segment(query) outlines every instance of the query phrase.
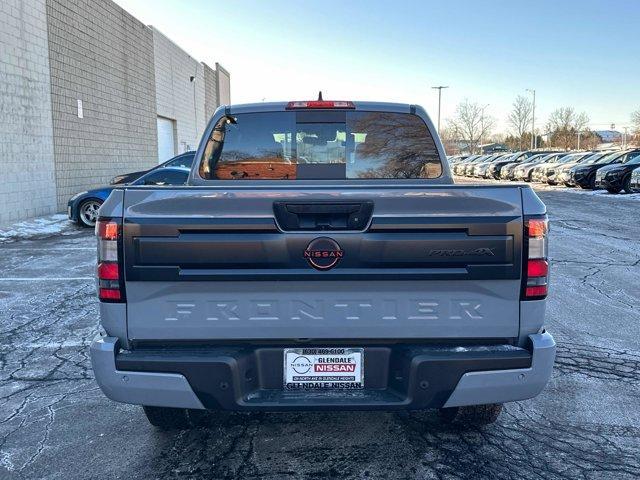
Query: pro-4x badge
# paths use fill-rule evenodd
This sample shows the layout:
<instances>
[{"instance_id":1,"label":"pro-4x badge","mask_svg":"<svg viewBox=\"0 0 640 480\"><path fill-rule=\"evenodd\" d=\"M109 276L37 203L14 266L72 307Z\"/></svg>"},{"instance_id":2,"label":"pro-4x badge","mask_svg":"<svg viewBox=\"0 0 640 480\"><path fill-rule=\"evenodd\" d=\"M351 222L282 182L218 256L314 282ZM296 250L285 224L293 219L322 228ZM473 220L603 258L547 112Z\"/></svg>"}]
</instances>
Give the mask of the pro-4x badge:
<instances>
[{"instance_id":1,"label":"pro-4x badge","mask_svg":"<svg viewBox=\"0 0 640 480\"><path fill-rule=\"evenodd\" d=\"M428 252L429 256L445 257L468 256L495 256L495 255L492 249L487 247L482 247L471 250L453 249L433 249Z\"/></svg>"},{"instance_id":2,"label":"pro-4x badge","mask_svg":"<svg viewBox=\"0 0 640 480\"><path fill-rule=\"evenodd\" d=\"M327 237L319 237L310 242L304 252L304 257L311 266L319 270L328 270L334 267L340 260L344 256L344 252L336 241Z\"/></svg>"}]
</instances>

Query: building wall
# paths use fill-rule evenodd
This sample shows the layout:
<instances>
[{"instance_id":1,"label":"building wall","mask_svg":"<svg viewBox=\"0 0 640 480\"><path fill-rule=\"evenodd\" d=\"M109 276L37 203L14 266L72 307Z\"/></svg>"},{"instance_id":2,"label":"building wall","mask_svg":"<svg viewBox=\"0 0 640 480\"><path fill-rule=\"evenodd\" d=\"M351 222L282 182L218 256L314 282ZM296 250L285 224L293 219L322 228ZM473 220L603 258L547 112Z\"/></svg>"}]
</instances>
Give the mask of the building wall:
<instances>
[{"instance_id":1,"label":"building wall","mask_svg":"<svg viewBox=\"0 0 640 480\"><path fill-rule=\"evenodd\" d=\"M221 64L216 63L217 78L218 84L217 93L218 105L228 105L231 103L230 88L230 76L229 72L220 65Z\"/></svg>"},{"instance_id":2,"label":"building wall","mask_svg":"<svg viewBox=\"0 0 640 480\"><path fill-rule=\"evenodd\" d=\"M155 66L155 83L156 87L157 115L173 120L175 124L177 154L197 148L198 143L205 126L205 70L203 65L192 57L152 26Z\"/></svg>"},{"instance_id":3,"label":"building wall","mask_svg":"<svg viewBox=\"0 0 640 480\"><path fill-rule=\"evenodd\" d=\"M45 0L1 0L0 5L0 165L1 172L0 191L0 225L20 219L52 213L56 210L54 160L48 49Z\"/></svg>"},{"instance_id":4,"label":"building wall","mask_svg":"<svg viewBox=\"0 0 640 480\"><path fill-rule=\"evenodd\" d=\"M217 72L206 64L203 63L204 72L205 94L205 122L208 122L218 106L217 81Z\"/></svg>"},{"instance_id":5,"label":"building wall","mask_svg":"<svg viewBox=\"0 0 640 480\"><path fill-rule=\"evenodd\" d=\"M110 0L47 0L49 50L57 197L58 209L63 210L69 197L75 193L106 184L113 176L126 172L149 168L157 163L156 108L152 31ZM78 116L78 100L82 101L83 119Z\"/></svg>"}]
</instances>

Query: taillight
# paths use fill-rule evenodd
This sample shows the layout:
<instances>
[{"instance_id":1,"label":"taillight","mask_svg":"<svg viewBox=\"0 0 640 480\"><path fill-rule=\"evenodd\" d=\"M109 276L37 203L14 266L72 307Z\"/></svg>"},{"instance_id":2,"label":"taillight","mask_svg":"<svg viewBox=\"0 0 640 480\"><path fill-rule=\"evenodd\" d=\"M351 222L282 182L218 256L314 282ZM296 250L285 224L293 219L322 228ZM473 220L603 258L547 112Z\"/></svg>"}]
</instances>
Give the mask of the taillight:
<instances>
[{"instance_id":1,"label":"taillight","mask_svg":"<svg viewBox=\"0 0 640 480\"><path fill-rule=\"evenodd\" d=\"M121 234L122 236L122 226L119 220L101 218L97 221L95 229L98 245L98 261L97 268L98 294L100 300L104 302L124 302L124 285L122 273L121 251L122 247Z\"/></svg>"},{"instance_id":2,"label":"taillight","mask_svg":"<svg viewBox=\"0 0 640 480\"><path fill-rule=\"evenodd\" d=\"M541 217L531 217L525 219L525 243L526 249L525 254L526 268L523 274L523 278L524 299L529 300L546 298L548 291L549 265L548 262L548 220L546 215Z\"/></svg>"},{"instance_id":3,"label":"taillight","mask_svg":"<svg viewBox=\"0 0 640 480\"><path fill-rule=\"evenodd\" d=\"M330 101L318 100L316 101L293 101L288 103L286 108L287 110L296 109L331 109L335 108L348 109L355 109L354 103L350 101Z\"/></svg>"}]
</instances>

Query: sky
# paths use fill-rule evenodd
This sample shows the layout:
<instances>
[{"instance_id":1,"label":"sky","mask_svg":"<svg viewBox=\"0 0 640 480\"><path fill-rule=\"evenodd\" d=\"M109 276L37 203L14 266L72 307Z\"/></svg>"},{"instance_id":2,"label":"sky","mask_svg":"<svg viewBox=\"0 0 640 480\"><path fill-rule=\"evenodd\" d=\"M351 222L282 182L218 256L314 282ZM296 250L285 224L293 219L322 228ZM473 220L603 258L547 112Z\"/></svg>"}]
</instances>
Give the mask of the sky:
<instances>
[{"instance_id":1,"label":"sky","mask_svg":"<svg viewBox=\"0 0 640 480\"><path fill-rule=\"evenodd\" d=\"M115 0L121 6L145 24L153 25L195 58L212 66L218 62L231 73L231 103L315 99L320 89L325 99L389 101L423 105L436 122L439 96L433 86L444 85L441 115L443 125L454 113L456 105L465 99L482 105L496 119L498 132L508 129L506 120L516 95L531 95L525 89L536 89L536 123L542 127L552 110L566 105L588 114L592 130L609 129L612 122L618 130L630 124L631 112L640 108L640 0L521 0L371 1L189 0Z\"/></svg>"}]
</instances>

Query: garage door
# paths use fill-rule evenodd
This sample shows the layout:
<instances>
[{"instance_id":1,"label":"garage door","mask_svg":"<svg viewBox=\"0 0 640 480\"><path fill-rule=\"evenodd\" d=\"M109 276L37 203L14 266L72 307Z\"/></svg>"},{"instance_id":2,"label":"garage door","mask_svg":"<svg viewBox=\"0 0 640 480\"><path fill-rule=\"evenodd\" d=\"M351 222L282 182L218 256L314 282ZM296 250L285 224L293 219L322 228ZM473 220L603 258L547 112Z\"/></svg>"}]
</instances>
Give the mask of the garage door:
<instances>
[{"instance_id":1,"label":"garage door","mask_svg":"<svg viewBox=\"0 0 640 480\"><path fill-rule=\"evenodd\" d=\"M163 117L158 117L157 120L158 154L158 161L161 163L175 156L174 121Z\"/></svg>"}]
</instances>

